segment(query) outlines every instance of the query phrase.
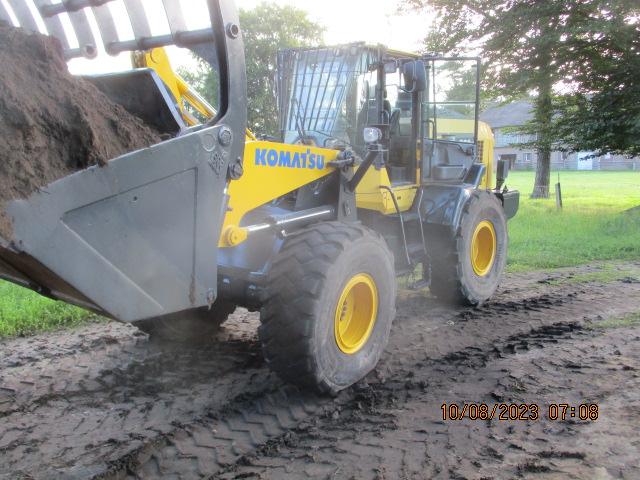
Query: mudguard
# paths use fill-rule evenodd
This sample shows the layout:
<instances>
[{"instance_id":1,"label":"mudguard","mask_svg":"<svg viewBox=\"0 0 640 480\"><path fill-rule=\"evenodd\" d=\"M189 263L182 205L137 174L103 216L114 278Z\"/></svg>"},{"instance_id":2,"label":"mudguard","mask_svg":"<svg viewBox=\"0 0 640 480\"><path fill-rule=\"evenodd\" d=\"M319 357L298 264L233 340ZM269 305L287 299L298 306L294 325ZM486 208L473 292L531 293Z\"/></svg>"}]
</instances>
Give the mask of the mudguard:
<instances>
[{"instance_id":1,"label":"mudguard","mask_svg":"<svg viewBox=\"0 0 640 480\"><path fill-rule=\"evenodd\" d=\"M451 228L451 232L457 232L464 208L472 193L477 188L473 184L463 183L461 184L430 184L427 188L423 188L423 193L421 197L421 202L417 207L421 209L420 213L426 224L438 225ZM496 193L491 191L500 200L508 220L514 217L518 209L519 195L518 191Z\"/></svg>"},{"instance_id":2,"label":"mudguard","mask_svg":"<svg viewBox=\"0 0 640 480\"><path fill-rule=\"evenodd\" d=\"M475 189L474 185L464 184L433 184L423 189L422 201L418 208L420 208L422 217L426 224L434 224L444 226L451 227L452 231L456 231L460 223L463 209L471 194Z\"/></svg>"}]
</instances>

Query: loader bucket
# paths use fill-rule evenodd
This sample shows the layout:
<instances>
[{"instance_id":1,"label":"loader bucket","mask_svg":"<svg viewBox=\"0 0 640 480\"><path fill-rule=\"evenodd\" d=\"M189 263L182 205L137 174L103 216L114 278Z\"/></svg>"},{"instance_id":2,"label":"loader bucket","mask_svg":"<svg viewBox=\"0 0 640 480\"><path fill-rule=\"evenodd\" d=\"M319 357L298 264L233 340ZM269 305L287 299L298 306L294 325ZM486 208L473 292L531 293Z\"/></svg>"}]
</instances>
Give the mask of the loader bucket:
<instances>
[{"instance_id":1,"label":"loader bucket","mask_svg":"<svg viewBox=\"0 0 640 480\"><path fill-rule=\"evenodd\" d=\"M25 200L16 200L9 203L6 210L13 220L13 239L0 239L0 276L57 298L88 307L124 321L132 321L171 313L209 304L215 300L217 277L217 246L222 217L226 204L225 195L226 175L215 162L214 140L220 127L213 127L113 159L104 167L93 167L56 181Z\"/></svg>"},{"instance_id":2,"label":"loader bucket","mask_svg":"<svg viewBox=\"0 0 640 480\"><path fill-rule=\"evenodd\" d=\"M247 107L244 51L237 9L232 0L164 0L153 14L164 18L165 31L153 32L141 1L124 2L133 39L114 27L119 22L127 22L126 16L113 17L112 0L59 2L48 0L10 0L0 4L0 19L29 31L49 34L59 39L66 58L84 57L93 58L99 50L112 54L176 45L213 59L219 75L218 115L206 125L183 130L174 139L115 158L103 166L80 171L49 184L26 199L16 199L6 203L5 209L14 224L11 238L0 238L0 277L26 286L46 295L86 307L123 321L135 321L210 305L215 301L217 292L217 246L227 204L225 191L229 181L241 175ZM196 30L189 30L182 9L204 5L209 12L210 26ZM95 78L102 87L115 87L120 76ZM61 15L68 23L63 29Z\"/></svg>"}]
</instances>

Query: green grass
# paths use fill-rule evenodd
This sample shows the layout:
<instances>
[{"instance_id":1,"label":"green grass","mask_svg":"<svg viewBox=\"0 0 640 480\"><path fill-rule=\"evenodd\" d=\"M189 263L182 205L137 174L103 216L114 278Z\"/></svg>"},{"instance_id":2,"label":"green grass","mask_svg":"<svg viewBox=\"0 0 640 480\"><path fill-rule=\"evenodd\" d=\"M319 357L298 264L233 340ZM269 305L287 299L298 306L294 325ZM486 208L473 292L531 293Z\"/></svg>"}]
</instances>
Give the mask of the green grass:
<instances>
[{"instance_id":1,"label":"green grass","mask_svg":"<svg viewBox=\"0 0 640 480\"><path fill-rule=\"evenodd\" d=\"M602 329L623 328L634 327L640 325L640 312L636 312L631 314L620 317L611 318L600 322L594 323L589 324L587 328L594 329Z\"/></svg>"},{"instance_id":2,"label":"green grass","mask_svg":"<svg viewBox=\"0 0 640 480\"><path fill-rule=\"evenodd\" d=\"M98 317L90 312L59 302L43 297L27 289L0 280L0 337L28 335L38 332L79 325Z\"/></svg>"},{"instance_id":3,"label":"green grass","mask_svg":"<svg viewBox=\"0 0 640 480\"><path fill-rule=\"evenodd\" d=\"M625 260L640 259L640 209L629 212L624 211L640 205L640 172L560 172L564 209L556 210L555 198L544 200L533 200L529 198L534 180L534 172L511 172L507 182L509 188L520 190L522 195L520 209L516 217L509 222L510 242L508 271L522 271L580 265L602 260ZM557 183L557 172L552 173L552 184Z\"/></svg>"},{"instance_id":4,"label":"green grass","mask_svg":"<svg viewBox=\"0 0 640 480\"><path fill-rule=\"evenodd\" d=\"M549 285L557 285L576 284L593 282L608 283L631 278L633 279L640 278L640 269L634 267L630 265L618 265L604 264L598 266L597 270L583 273L574 273L566 276L562 276L548 281Z\"/></svg>"}]
</instances>

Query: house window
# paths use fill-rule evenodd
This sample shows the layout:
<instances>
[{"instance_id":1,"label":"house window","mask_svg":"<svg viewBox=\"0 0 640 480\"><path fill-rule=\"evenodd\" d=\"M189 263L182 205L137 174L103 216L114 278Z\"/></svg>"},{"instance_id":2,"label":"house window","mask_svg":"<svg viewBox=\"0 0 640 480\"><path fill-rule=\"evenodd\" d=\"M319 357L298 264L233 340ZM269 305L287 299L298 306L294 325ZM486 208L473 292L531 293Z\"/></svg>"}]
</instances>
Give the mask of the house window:
<instances>
[{"instance_id":1,"label":"house window","mask_svg":"<svg viewBox=\"0 0 640 480\"><path fill-rule=\"evenodd\" d=\"M522 159L524 163L531 163L533 160L533 154L529 152L522 154Z\"/></svg>"},{"instance_id":2,"label":"house window","mask_svg":"<svg viewBox=\"0 0 640 480\"><path fill-rule=\"evenodd\" d=\"M523 134L511 132L506 132L501 129L493 130L495 138L495 147L506 147L523 143L527 143L535 140L537 136L533 135Z\"/></svg>"}]
</instances>

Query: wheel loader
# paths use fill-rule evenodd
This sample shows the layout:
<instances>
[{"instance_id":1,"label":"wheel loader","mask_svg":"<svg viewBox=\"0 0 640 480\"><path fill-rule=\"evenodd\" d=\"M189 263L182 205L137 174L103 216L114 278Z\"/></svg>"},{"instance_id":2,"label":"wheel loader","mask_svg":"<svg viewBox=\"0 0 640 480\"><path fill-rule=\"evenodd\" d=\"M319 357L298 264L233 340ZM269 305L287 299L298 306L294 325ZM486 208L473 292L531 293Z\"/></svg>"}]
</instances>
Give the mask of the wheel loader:
<instances>
[{"instance_id":1,"label":"wheel loader","mask_svg":"<svg viewBox=\"0 0 640 480\"><path fill-rule=\"evenodd\" d=\"M238 306L260 312L259 337L267 364L285 380L331 394L357 382L375 367L386 345L395 314L396 276L409 276L412 289L427 289L443 301L478 305L490 298L496 289L507 259L507 220L518 212L519 193L504 187L508 164L493 165L493 137L488 126L478 121L480 59L418 55L362 43L283 50L278 54L277 95L280 117L279 139L247 132L247 97L242 32L235 6L230 0L206 0L210 22L205 29L189 29L179 0L159 0L154 15L166 19L167 32L153 34L141 0L125 0L117 16L110 0L34 0L35 10L24 0L0 2L0 18L28 30L41 30L60 39L68 59L133 51L133 70L86 77L107 95L163 133L168 140L63 178L24 199L11 200L6 209L13 222L13 238L0 238L0 277L47 295L176 339L185 334L204 337ZM172 45L186 48L210 63L219 80L218 107L213 109L172 72L161 48ZM133 34L124 39L116 24L126 21L126 13Z\"/></svg>"}]
</instances>

